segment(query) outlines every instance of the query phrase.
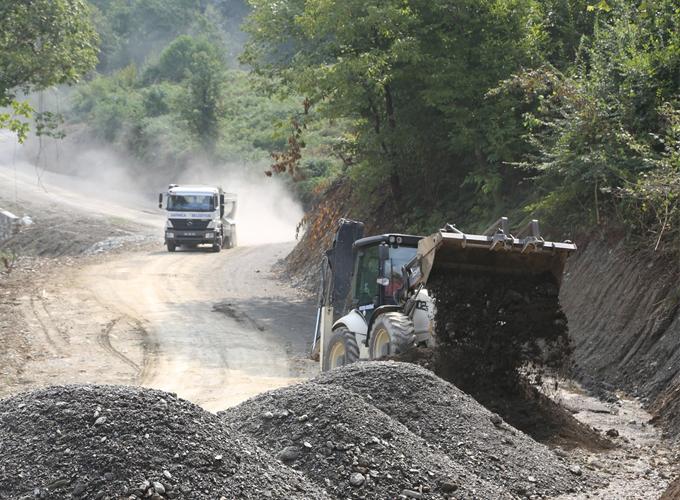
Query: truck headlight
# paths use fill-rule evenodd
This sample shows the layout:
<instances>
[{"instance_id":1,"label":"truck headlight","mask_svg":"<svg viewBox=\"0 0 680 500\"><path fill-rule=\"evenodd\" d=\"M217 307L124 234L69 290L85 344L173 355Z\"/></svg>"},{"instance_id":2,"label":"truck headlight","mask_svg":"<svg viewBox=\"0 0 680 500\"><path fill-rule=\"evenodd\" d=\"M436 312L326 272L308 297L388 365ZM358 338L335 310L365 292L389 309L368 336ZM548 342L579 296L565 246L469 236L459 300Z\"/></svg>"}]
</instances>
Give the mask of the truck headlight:
<instances>
[{"instance_id":1,"label":"truck headlight","mask_svg":"<svg viewBox=\"0 0 680 500\"><path fill-rule=\"evenodd\" d=\"M215 237L215 233L213 232L208 232L210 233L206 233L205 236L206 239L213 239Z\"/></svg>"},{"instance_id":2,"label":"truck headlight","mask_svg":"<svg viewBox=\"0 0 680 500\"><path fill-rule=\"evenodd\" d=\"M174 237L174 233L172 232L166 232L166 238L171 239L175 238Z\"/></svg>"}]
</instances>

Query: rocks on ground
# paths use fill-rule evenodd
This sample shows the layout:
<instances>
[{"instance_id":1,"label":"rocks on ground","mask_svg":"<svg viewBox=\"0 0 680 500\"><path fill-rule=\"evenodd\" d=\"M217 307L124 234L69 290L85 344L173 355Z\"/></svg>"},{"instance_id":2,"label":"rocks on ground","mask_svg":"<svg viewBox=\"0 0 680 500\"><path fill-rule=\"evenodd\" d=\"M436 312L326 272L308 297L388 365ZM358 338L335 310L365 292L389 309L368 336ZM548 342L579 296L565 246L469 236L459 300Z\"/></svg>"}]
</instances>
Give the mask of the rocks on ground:
<instances>
[{"instance_id":1,"label":"rocks on ground","mask_svg":"<svg viewBox=\"0 0 680 500\"><path fill-rule=\"evenodd\" d=\"M0 401L0 498L23 499L36 498L139 499L143 498L212 500L222 498L327 498L326 494L302 476L258 448L252 440L226 427L218 417L168 393L147 389L118 386L56 386L17 395Z\"/></svg>"},{"instance_id":2,"label":"rocks on ground","mask_svg":"<svg viewBox=\"0 0 680 500\"><path fill-rule=\"evenodd\" d=\"M560 493L581 491L586 482L580 480L581 473L575 474L563 457L558 457L550 450L507 423L498 415L489 411L465 393L422 367L405 363L384 362L355 363L342 369L324 373L315 379L316 384L338 385L357 394L422 438L432 447L448 455L453 461L478 475L482 479L518 496L535 495L552 496Z\"/></svg>"},{"instance_id":3,"label":"rocks on ground","mask_svg":"<svg viewBox=\"0 0 680 500\"><path fill-rule=\"evenodd\" d=\"M503 489L480 478L473 469L457 463L357 394L335 385L324 385L308 382L261 394L237 406L218 414L233 428L255 438L260 446L290 466L303 472L309 480L324 488L335 498L476 498L503 498Z\"/></svg>"}]
</instances>

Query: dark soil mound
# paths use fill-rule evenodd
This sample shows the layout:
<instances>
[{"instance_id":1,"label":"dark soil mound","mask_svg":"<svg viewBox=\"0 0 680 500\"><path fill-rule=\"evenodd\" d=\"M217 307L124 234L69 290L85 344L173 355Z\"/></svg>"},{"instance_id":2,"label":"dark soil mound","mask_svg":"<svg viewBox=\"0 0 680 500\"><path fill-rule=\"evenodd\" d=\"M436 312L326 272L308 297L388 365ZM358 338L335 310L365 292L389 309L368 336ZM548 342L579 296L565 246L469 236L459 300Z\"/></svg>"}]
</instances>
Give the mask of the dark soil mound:
<instances>
[{"instance_id":1,"label":"dark soil mound","mask_svg":"<svg viewBox=\"0 0 680 500\"><path fill-rule=\"evenodd\" d=\"M576 419L571 412L548 397L536 386L523 377L513 377L515 383L511 388L506 385L494 386L480 383L473 393L474 399L489 410L502 416L509 424L542 443L569 448L579 447L594 450L612 449L615 444L601 435L598 431ZM389 358L393 360L416 364L430 370L434 369L435 349L425 348L414 348ZM454 370L447 370L449 374Z\"/></svg>"},{"instance_id":2,"label":"dark soil mound","mask_svg":"<svg viewBox=\"0 0 680 500\"><path fill-rule=\"evenodd\" d=\"M460 464L483 479L517 495L537 495L550 496L572 491L579 491L584 482L583 476L576 476L564 459L558 457L547 448L506 423L497 415L489 411L469 396L424 368L412 364L389 362L355 363L344 368L324 373L315 379L315 383L339 385L362 396L375 406Z\"/></svg>"},{"instance_id":3,"label":"dark soil mound","mask_svg":"<svg viewBox=\"0 0 680 500\"><path fill-rule=\"evenodd\" d=\"M49 498L117 499L122 498L169 498L213 500L223 498L326 498L325 494L299 475L271 458L246 437L228 429L216 416L168 393L147 389L110 386L57 386L14 396L0 401L0 499Z\"/></svg>"},{"instance_id":4,"label":"dark soil mound","mask_svg":"<svg viewBox=\"0 0 680 500\"><path fill-rule=\"evenodd\" d=\"M400 495L415 498L508 498L502 490L479 478L473 470L456 463L392 418L365 401L363 397L336 385L321 385L314 383L305 383L265 393L218 414L231 426L254 437L260 445L289 465L304 471L309 480L316 482L337 498L372 498L379 499L396 498Z\"/></svg>"}]
</instances>

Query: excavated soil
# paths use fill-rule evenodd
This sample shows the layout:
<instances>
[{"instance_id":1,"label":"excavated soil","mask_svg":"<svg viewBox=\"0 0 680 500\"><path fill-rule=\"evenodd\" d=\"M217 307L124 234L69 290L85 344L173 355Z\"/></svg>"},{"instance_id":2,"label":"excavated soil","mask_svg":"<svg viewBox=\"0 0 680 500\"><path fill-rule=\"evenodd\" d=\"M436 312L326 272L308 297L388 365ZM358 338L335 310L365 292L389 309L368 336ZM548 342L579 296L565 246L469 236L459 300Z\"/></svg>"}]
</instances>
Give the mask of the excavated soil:
<instances>
[{"instance_id":1,"label":"excavated soil","mask_svg":"<svg viewBox=\"0 0 680 500\"><path fill-rule=\"evenodd\" d=\"M213 500L223 498L326 498L325 494L303 477L266 454L249 439L226 427L216 416L169 393L154 390L121 386L73 386L58 386L17 395L0 401L0 498L17 499L42 498L56 499L69 498L98 499L173 498Z\"/></svg>"},{"instance_id":2,"label":"excavated soil","mask_svg":"<svg viewBox=\"0 0 680 500\"><path fill-rule=\"evenodd\" d=\"M488 273L456 270L439 270L428 280L428 290L436 302L436 341L438 346L435 361L435 370L466 392L477 392L485 385L489 387L515 387L520 368L530 364L538 368L538 376L542 368L559 369L565 366L571 354L566 317L560 308L558 295L559 289L551 275L529 276L499 276Z\"/></svg>"},{"instance_id":3,"label":"excavated soil","mask_svg":"<svg viewBox=\"0 0 680 500\"><path fill-rule=\"evenodd\" d=\"M430 368L441 377L470 394L478 401L539 441L570 447L579 446L595 449L611 448L611 443L593 430L582 424L537 388L542 386L545 373L558 373L569 368L571 349L566 317L559 304L559 288L552 275L526 276L500 276L487 273L457 270L438 270L429 278L428 288L436 303L436 349L405 353L396 359L412 361Z\"/></svg>"}]
</instances>

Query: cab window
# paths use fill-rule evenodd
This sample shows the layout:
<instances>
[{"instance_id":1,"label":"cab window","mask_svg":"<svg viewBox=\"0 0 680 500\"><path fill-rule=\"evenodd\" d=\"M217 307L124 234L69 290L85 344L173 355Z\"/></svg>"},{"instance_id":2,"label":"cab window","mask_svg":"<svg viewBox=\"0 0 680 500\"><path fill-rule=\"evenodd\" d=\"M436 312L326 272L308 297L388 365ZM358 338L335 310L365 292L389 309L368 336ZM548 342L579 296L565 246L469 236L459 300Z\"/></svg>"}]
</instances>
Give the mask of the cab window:
<instances>
[{"instance_id":1,"label":"cab window","mask_svg":"<svg viewBox=\"0 0 680 500\"><path fill-rule=\"evenodd\" d=\"M361 249L358 258L355 287L355 297L358 302L358 306L373 304L375 299L378 295L378 286L377 282L379 266L378 250L377 246Z\"/></svg>"},{"instance_id":2,"label":"cab window","mask_svg":"<svg viewBox=\"0 0 680 500\"><path fill-rule=\"evenodd\" d=\"M403 287L405 282L405 278L402 274L403 267L414 258L417 252L417 247L399 246L401 247L391 247L389 255L390 258L383 263L383 276L388 278L388 284L384 289L385 302L389 304L396 304L396 295Z\"/></svg>"}]
</instances>

